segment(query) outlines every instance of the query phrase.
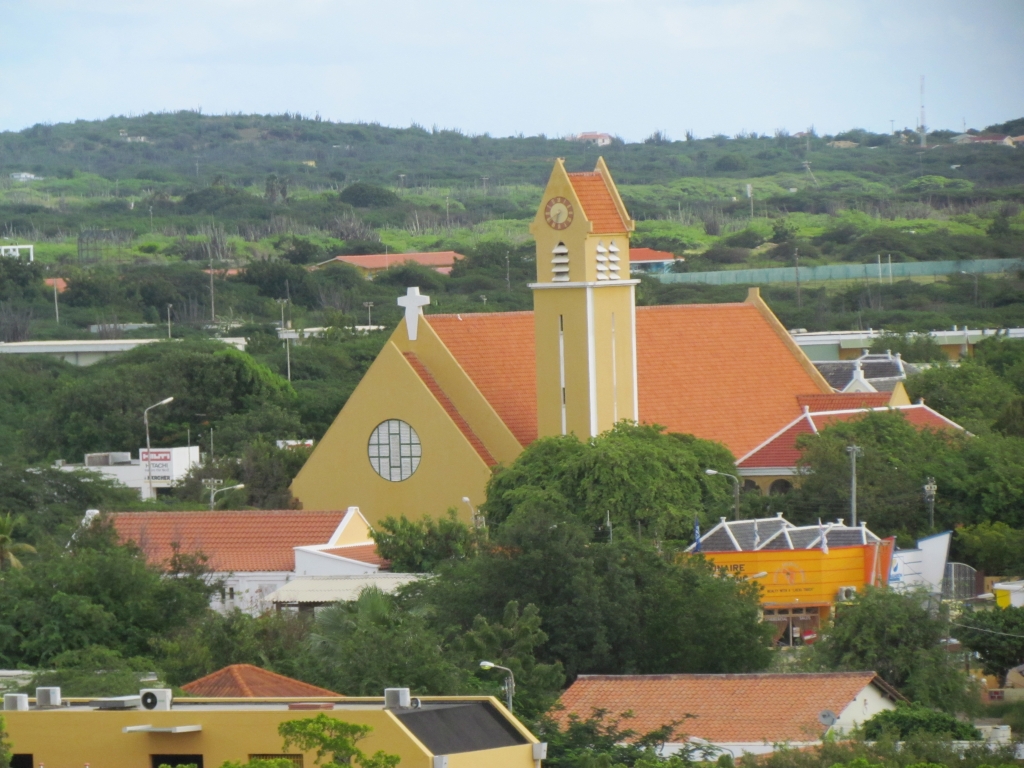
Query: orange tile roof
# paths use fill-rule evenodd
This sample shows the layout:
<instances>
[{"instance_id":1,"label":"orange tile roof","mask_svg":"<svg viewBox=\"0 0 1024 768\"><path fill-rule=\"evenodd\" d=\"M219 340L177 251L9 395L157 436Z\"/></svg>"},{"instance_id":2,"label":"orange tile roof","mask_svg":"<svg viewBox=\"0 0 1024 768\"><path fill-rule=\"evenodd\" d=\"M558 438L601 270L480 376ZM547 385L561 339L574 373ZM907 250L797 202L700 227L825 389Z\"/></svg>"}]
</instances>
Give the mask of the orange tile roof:
<instances>
[{"instance_id":1,"label":"orange tile roof","mask_svg":"<svg viewBox=\"0 0 1024 768\"><path fill-rule=\"evenodd\" d=\"M426 315L425 319L440 338L522 446L528 445L537 438L535 341L533 312L511 312L507 313L476 313L457 315Z\"/></svg>"},{"instance_id":2,"label":"orange tile roof","mask_svg":"<svg viewBox=\"0 0 1024 768\"><path fill-rule=\"evenodd\" d=\"M349 255L338 256L330 260L350 264L359 268L371 270L386 269L410 261L422 266L450 269L456 261L466 257L462 254L452 251L434 252L397 253L381 254Z\"/></svg>"},{"instance_id":3,"label":"orange tile roof","mask_svg":"<svg viewBox=\"0 0 1024 768\"><path fill-rule=\"evenodd\" d=\"M240 698L285 697L335 697L341 695L334 692L248 664L235 664L223 668L199 679L182 686L182 690L195 696L208 697L236 697Z\"/></svg>"},{"instance_id":4,"label":"orange tile roof","mask_svg":"<svg viewBox=\"0 0 1024 768\"><path fill-rule=\"evenodd\" d=\"M357 544L319 550L324 553L379 566L383 569L390 568L390 561L387 560L380 556L374 543L368 544Z\"/></svg>"},{"instance_id":5,"label":"orange tile roof","mask_svg":"<svg viewBox=\"0 0 1024 768\"><path fill-rule=\"evenodd\" d=\"M648 248L631 247L629 251L629 258L631 263L637 262L641 263L646 262L650 262L673 261L681 258L670 252L660 251Z\"/></svg>"},{"instance_id":6,"label":"orange tile roof","mask_svg":"<svg viewBox=\"0 0 1024 768\"><path fill-rule=\"evenodd\" d=\"M493 466L497 463L482 441L471 428L445 393L435 378L414 353L406 351L405 357L432 394L488 467Z\"/></svg>"},{"instance_id":7,"label":"orange tile roof","mask_svg":"<svg viewBox=\"0 0 1024 768\"><path fill-rule=\"evenodd\" d=\"M163 564L173 555L172 544L176 543L182 552L202 552L209 558L208 566L216 572L243 571L292 571L294 567L294 547L327 543L345 515L345 511L256 510L252 511L213 511L128 512L111 514L114 527L122 541L134 541L146 555L150 563Z\"/></svg>"},{"instance_id":8,"label":"orange tile roof","mask_svg":"<svg viewBox=\"0 0 1024 768\"><path fill-rule=\"evenodd\" d=\"M907 421L920 429L948 429L963 430L959 425L923 404L897 406L867 407L854 406L848 409L823 412L810 412L803 414L795 421L738 460L737 465L740 469L767 468L794 468L802 455L796 444L799 435L815 433L838 422L854 420L862 417L871 410L886 412L891 410L901 413ZM824 398L832 397L825 394Z\"/></svg>"},{"instance_id":9,"label":"orange tile roof","mask_svg":"<svg viewBox=\"0 0 1024 768\"><path fill-rule=\"evenodd\" d=\"M592 233L597 234L609 233L614 234L627 232L627 226L623 221L602 175L597 172L580 172L567 174L582 206L584 215L593 225Z\"/></svg>"},{"instance_id":10,"label":"orange tile roof","mask_svg":"<svg viewBox=\"0 0 1024 768\"><path fill-rule=\"evenodd\" d=\"M821 394L806 394L797 396L797 403L802 408L806 407L815 412L864 408L884 407L889 405L892 396L892 392L871 392L861 393L851 392L849 393Z\"/></svg>"},{"instance_id":11,"label":"orange tile roof","mask_svg":"<svg viewBox=\"0 0 1024 768\"><path fill-rule=\"evenodd\" d=\"M640 421L659 424L672 431L723 442L736 456L742 456L799 415L796 395L817 391L819 387L754 305L732 304L637 307L637 347ZM523 447L537 438L535 344L532 312L449 315L426 315L426 319Z\"/></svg>"},{"instance_id":12,"label":"orange tile roof","mask_svg":"<svg viewBox=\"0 0 1024 768\"><path fill-rule=\"evenodd\" d=\"M621 725L643 735L674 721L682 721L676 733L717 743L810 742L820 740L826 729L818 721L819 713L826 709L840 715L867 685L875 684L894 701L903 698L872 672L841 672L835 673L696 675L581 675L560 698L565 708L554 715L563 726L573 712L583 718L589 717L595 708L607 710L612 717L631 710L634 716Z\"/></svg>"}]
</instances>

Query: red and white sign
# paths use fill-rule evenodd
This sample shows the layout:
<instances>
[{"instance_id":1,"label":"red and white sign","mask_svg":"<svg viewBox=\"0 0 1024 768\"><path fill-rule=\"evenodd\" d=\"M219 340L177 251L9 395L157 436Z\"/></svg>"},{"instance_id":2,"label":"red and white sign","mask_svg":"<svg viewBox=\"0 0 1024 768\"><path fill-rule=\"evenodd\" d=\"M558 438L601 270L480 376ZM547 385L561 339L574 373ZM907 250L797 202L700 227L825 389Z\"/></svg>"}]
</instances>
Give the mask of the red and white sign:
<instances>
[{"instance_id":1,"label":"red and white sign","mask_svg":"<svg viewBox=\"0 0 1024 768\"><path fill-rule=\"evenodd\" d=\"M148 451L143 448L140 452L140 462L143 468L144 476L153 481L173 481L172 451L165 449L159 449Z\"/></svg>"}]
</instances>

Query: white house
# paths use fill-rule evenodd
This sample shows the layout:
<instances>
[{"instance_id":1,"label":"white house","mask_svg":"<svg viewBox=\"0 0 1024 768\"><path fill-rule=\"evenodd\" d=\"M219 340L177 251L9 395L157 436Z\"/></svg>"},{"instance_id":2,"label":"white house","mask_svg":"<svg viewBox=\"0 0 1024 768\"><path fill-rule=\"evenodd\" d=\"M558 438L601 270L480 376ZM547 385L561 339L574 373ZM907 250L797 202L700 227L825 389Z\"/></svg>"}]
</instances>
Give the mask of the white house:
<instances>
[{"instance_id":1,"label":"white house","mask_svg":"<svg viewBox=\"0 0 1024 768\"><path fill-rule=\"evenodd\" d=\"M200 463L200 452L197 446L184 447L158 448L147 451L144 447L138 450L139 459L132 459L130 452L110 452L86 454L82 464L68 464L58 460L55 466L64 471L76 471L85 470L99 473L139 492L143 500L153 499L160 489L169 489L184 478L190 470Z\"/></svg>"},{"instance_id":2,"label":"white house","mask_svg":"<svg viewBox=\"0 0 1024 768\"><path fill-rule=\"evenodd\" d=\"M130 512L111 514L113 524L122 540L134 541L154 565L166 565L175 552L204 554L214 577L222 581L222 591L211 599L211 607L224 611L236 607L256 615L270 607L268 596L298 576L371 576L389 567L378 554L369 533L371 529L356 506L344 511L277 510Z\"/></svg>"},{"instance_id":3,"label":"white house","mask_svg":"<svg viewBox=\"0 0 1024 768\"><path fill-rule=\"evenodd\" d=\"M559 700L563 707L554 717L564 725L573 713L586 720L596 708L614 715L629 711L634 713L627 726L641 736L669 723L680 722L678 729L665 745L663 755L679 752L685 744L706 745L737 758L746 753L757 755L772 753L778 744L796 748L818 745L827 733L838 735L849 732L879 712L893 709L904 697L872 671L831 673L663 675L580 675Z\"/></svg>"}]
</instances>

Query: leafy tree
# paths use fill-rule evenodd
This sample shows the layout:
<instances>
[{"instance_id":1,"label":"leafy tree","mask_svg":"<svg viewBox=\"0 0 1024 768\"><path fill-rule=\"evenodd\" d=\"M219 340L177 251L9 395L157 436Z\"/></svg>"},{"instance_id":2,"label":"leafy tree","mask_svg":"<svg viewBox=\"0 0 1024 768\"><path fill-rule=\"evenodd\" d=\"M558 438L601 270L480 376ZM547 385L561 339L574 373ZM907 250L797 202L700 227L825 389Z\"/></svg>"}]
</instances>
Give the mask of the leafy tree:
<instances>
[{"instance_id":1,"label":"leafy tree","mask_svg":"<svg viewBox=\"0 0 1024 768\"><path fill-rule=\"evenodd\" d=\"M872 670L915 702L947 712L973 711L978 704L971 685L961 666L952 659L944 644L948 629L947 607L943 605L931 609L926 595L869 588L851 603L838 605L833 625L826 629L821 640L813 646L814 656L825 668L839 670Z\"/></svg>"},{"instance_id":2,"label":"leafy tree","mask_svg":"<svg viewBox=\"0 0 1024 768\"><path fill-rule=\"evenodd\" d=\"M922 397L929 406L957 422L976 434L989 431L992 424L1008 405L1015 395L1014 387L992 370L969 360L965 360L958 366L936 366L909 378L906 383L907 392L913 400Z\"/></svg>"},{"instance_id":3,"label":"leafy tree","mask_svg":"<svg viewBox=\"0 0 1024 768\"><path fill-rule=\"evenodd\" d=\"M443 636L430 625L420 613L403 610L394 597L373 587L365 588L355 602L337 604L321 610L311 631L312 682L345 695L358 696L379 695L386 687L408 687L427 694L450 695L464 690L469 682L468 672L445 650Z\"/></svg>"},{"instance_id":4,"label":"leafy tree","mask_svg":"<svg viewBox=\"0 0 1024 768\"><path fill-rule=\"evenodd\" d=\"M357 746L357 742L366 737L372 730L370 726L351 724L320 713L316 717L283 722L278 726L279 733L284 739L284 750L295 746L304 751L316 750L315 763L326 768L339 768L354 762L363 768L393 768L399 764L400 757L379 751L368 757Z\"/></svg>"},{"instance_id":5,"label":"leafy tree","mask_svg":"<svg viewBox=\"0 0 1024 768\"><path fill-rule=\"evenodd\" d=\"M777 244L788 242L794 239L798 230L797 226L788 218L778 218L772 221L772 234L770 241Z\"/></svg>"},{"instance_id":6,"label":"leafy tree","mask_svg":"<svg viewBox=\"0 0 1024 768\"><path fill-rule=\"evenodd\" d=\"M29 544L15 541L14 532L20 521L12 517L11 512L0 518L0 571L9 568L23 568L19 555L35 554L35 548Z\"/></svg>"},{"instance_id":7,"label":"leafy tree","mask_svg":"<svg viewBox=\"0 0 1024 768\"><path fill-rule=\"evenodd\" d=\"M634 713L628 712L615 715L605 710L597 709L584 719L575 713L570 714L562 727L549 713L534 724L534 732L548 742L548 757L545 764L554 768L659 768L680 768L707 761L715 756L717 748L687 742L680 727L685 721L672 722L643 735L627 726ZM668 741L685 742L681 751L673 756L661 756L661 749Z\"/></svg>"},{"instance_id":8,"label":"leafy tree","mask_svg":"<svg viewBox=\"0 0 1024 768\"><path fill-rule=\"evenodd\" d=\"M973 726L947 713L939 712L919 704L909 704L899 703L896 709L882 711L867 720L862 726L864 738L871 740L877 740L886 736L902 740L911 735L923 732L947 737L958 740L976 740L981 738L979 731Z\"/></svg>"},{"instance_id":9,"label":"leafy tree","mask_svg":"<svg viewBox=\"0 0 1024 768\"><path fill-rule=\"evenodd\" d=\"M478 614L497 622L510 601L537 606L548 641L537 657L544 663L562 662L569 676L585 673L739 672L763 669L768 663L767 628L760 620L756 586L724 577L701 557L677 561L674 553L625 535L611 543L593 543L592 529L555 496L539 493L525 500L505 522L491 530L491 544L475 558L442 563L435 578L416 585L418 603L429 607L438 626L470 628Z\"/></svg>"},{"instance_id":10,"label":"leafy tree","mask_svg":"<svg viewBox=\"0 0 1024 768\"><path fill-rule=\"evenodd\" d=\"M815 435L802 436L797 440L802 453L799 463L800 483L797 489L785 497L772 498L774 508L782 507L794 521L809 524L817 520L846 517L849 508L850 460L846 447L855 444L863 449L857 464L858 519L869 521L873 531L881 536L899 533L914 536L927 532L927 514L922 489L927 476L938 477L944 491L938 498L936 512L937 526L950 525L959 520L962 510L944 490L952 483L963 484L966 471L966 436L947 430L917 429L900 412L872 412L848 421L834 423Z\"/></svg>"},{"instance_id":11,"label":"leafy tree","mask_svg":"<svg viewBox=\"0 0 1024 768\"><path fill-rule=\"evenodd\" d=\"M255 617L235 609L224 613L207 610L178 627L172 628L151 639L152 653L170 684L180 686L232 664L247 663L300 679L308 679L311 674L311 666L307 651L307 642L311 622L305 617L282 612L271 612Z\"/></svg>"},{"instance_id":12,"label":"leafy tree","mask_svg":"<svg viewBox=\"0 0 1024 768\"><path fill-rule=\"evenodd\" d=\"M514 511L542 499L565 506L596 532L609 536L604 524L609 517L618 536L644 536L661 539L689 539L695 517L701 514L706 505L728 505L730 491L719 483L709 484L703 469L712 468L734 472L731 454L719 444L673 433L664 433L660 427L622 423L602 435L583 443L573 436L545 438L532 443L508 468L498 469L488 486L487 501L480 507L491 525L503 523Z\"/></svg>"},{"instance_id":13,"label":"leafy tree","mask_svg":"<svg viewBox=\"0 0 1024 768\"><path fill-rule=\"evenodd\" d=\"M148 565L145 556L135 545L119 543L111 525L99 519L88 528L81 528L68 543L49 542L39 550L39 557L25 564L25 568L5 571L0 576L0 662L15 667L45 665L61 653L101 645L131 657L147 654L151 638L166 633L208 610L208 599L216 585L208 582L203 564L193 557L176 554L164 569Z\"/></svg>"},{"instance_id":14,"label":"leafy tree","mask_svg":"<svg viewBox=\"0 0 1024 768\"><path fill-rule=\"evenodd\" d=\"M456 509L450 509L447 516L434 521L430 516L424 516L420 522L413 522L404 517L399 519L389 517L382 521L371 534L381 556L390 562L393 571L416 573L431 572L442 560L461 559L474 556L481 542L481 536L477 531L458 520Z\"/></svg>"},{"instance_id":15,"label":"leafy tree","mask_svg":"<svg viewBox=\"0 0 1024 768\"><path fill-rule=\"evenodd\" d=\"M471 629L459 638L458 645L472 665L475 660L490 660L512 670L516 685L514 707L517 715L528 719L539 716L548 710L556 701L564 681L564 675L561 663L538 664L535 657L536 649L543 646L548 638L541 628L541 618L535 605L529 605L520 613L519 604L513 600L506 607L500 623L491 623L481 615L475 618Z\"/></svg>"},{"instance_id":16,"label":"leafy tree","mask_svg":"<svg viewBox=\"0 0 1024 768\"><path fill-rule=\"evenodd\" d=\"M1024 437L1024 397L1017 397L1012 399L993 424L995 431L1007 436L1016 437L1020 438Z\"/></svg>"},{"instance_id":17,"label":"leafy tree","mask_svg":"<svg viewBox=\"0 0 1024 768\"><path fill-rule=\"evenodd\" d=\"M398 205L401 200L397 194L386 188L365 182L356 182L346 187L338 196L341 201L358 208L378 208Z\"/></svg>"},{"instance_id":18,"label":"leafy tree","mask_svg":"<svg viewBox=\"0 0 1024 768\"><path fill-rule=\"evenodd\" d=\"M872 342L869 351L873 353L891 352L900 355L904 361L913 363L920 362L947 362L948 358L941 348L929 334L887 332L883 333Z\"/></svg>"},{"instance_id":19,"label":"leafy tree","mask_svg":"<svg viewBox=\"0 0 1024 768\"><path fill-rule=\"evenodd\" d=\"M106 450L120 450L146 444L142 413L145 408L173 394L175 402L152 414L150 432L155 445L184 444L187 429L201 418L209 422L216 422L232 414L290 401L294 394L288 383L244 353L222 343L213 341L184 341L143 345L92 366L88 375L59 390L39 437L43 445L67 459L78 460L86 452Z\"/></svg>"},{"instance_id":20,"label":"leafy tree","mask_svg":"<svg viewBox=\"0 0 1024 768\"><path fill-rule=\"evenodd\" d=\"M965 647L980 657L985 673L997 676L1000 681L1004 681L1008 670L1024 663L1024 608L1009 607L1001 610L981 611L972 611L962 615L954 628L954 633Z\"/></svg>"},{"instance_id":21,"label":"leafy tree","mask_svg":"<svg viewBox=\"0 0 1024 768\"><path fill-rule=\"evenodd\" d=\"M125 658L118 652L100 645L94 645L78 650L66 651L53 658L50 670L37 672L25 690L30 692L39 686L60 686L64 695L84 697L123 695L139 690L141 677L146 673L156 671L153 663L148 659L139 657Z\"/></svg>"},{"instance_id":22,"label":"leafy tree","mask_svg":"<svg viewBox=\"0 0 1024 768\"><path fill-rule=\"evenodd\" d=\"M954 545L957 556L967 563L989 575L998 575L1009 577L1024 575L1024 531L1013 528L1001 521L986 522L960 527L955 530Z\"/></svg>"}]
</instances>

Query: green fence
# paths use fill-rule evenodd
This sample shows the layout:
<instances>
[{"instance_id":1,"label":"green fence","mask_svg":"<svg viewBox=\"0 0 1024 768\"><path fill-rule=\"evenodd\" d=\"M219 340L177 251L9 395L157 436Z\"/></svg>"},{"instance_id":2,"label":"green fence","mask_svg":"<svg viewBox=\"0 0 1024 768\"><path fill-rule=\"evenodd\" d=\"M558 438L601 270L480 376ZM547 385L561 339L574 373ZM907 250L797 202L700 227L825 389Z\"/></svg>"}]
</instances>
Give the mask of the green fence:
<instances>
[{"instance_id":1,"label":"green fence","mask_svg":"<svg viewBox=\"0 0 1024 768\"><path fill-rule=\"evenodd\" d=\"M1024 262L1017 259L979 259L958 261L916 262L852 264L841 264L799 268L799 280L804 283L839 280L867 280L888 282L895 279L963 273L976 274L1000 273L1024 269ZM664 283L701 283L715 285L797 283L797 267L682 273L662 273L654 276Z\"/></svg>"}]
</instances>

